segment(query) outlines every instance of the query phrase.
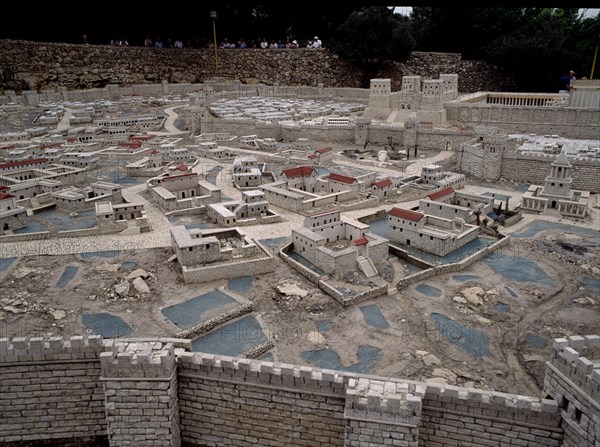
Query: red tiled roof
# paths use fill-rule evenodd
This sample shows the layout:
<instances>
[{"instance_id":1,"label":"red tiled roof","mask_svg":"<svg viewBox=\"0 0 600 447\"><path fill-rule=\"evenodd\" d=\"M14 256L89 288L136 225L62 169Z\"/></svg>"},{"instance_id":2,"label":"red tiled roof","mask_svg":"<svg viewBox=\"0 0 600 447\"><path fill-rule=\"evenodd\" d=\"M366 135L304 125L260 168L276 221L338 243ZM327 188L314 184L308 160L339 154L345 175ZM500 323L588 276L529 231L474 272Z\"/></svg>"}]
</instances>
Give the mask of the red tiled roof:
<instances>
[{"instance_id":1,"label":"red tiled roof","mask_svg":"<svg viewBox=\"0 0 600 447\"><path fill-rule=\"evenodd\" d=\"M0 191L2 190L6 190L10 189L8 186L0 185Z\"/></svg>"},{"instance_id":2,"label":"red tiled roof","mask_svg":"<svg viewBox=\"0 0 600 447\"><path fill-rule=\"evenodd\" d=\"M187 172L189 167L184 164L180 164L174 168L174 170L178 170L180 171Z\"/></svg>"},{"instance_id":3,"label":"red tiled roof","mask_svg":"<svg viewBox=\"0 0 600 447\"><path fill-rule=\"evenodd\" d=\"M43 158L36 158L38 159L25 160L21 161L11 162L3 164L0 164L0 169L5 169L5 168L21 166L26 166L32 164L40 164L47 163L49 159Z\"/></svg>"},{"instance_id":4,"label":"red tiled roof","mask_svg":"<svg viewBox=\"0 0 600 447\"><path fill-rule=\"evenodd\" d=\"M311 175L316 170L312 167L308 166L299 166L301 167L292 168L284 170L283 173L287 178L300 177L306 177Z\"/></svg>"},{"instance_id":5,"label":"red tiled roof","mask_svg":"<svg viewBox=\"0 0 600 447\"><path fill-rule=\"evenodd\" d=\"M374 186L378 188L382 188L387 187L392 185L392 181L388 178L385 179L374 183Z\"/></svg>"},{"instance_id":6,"label":"red tiled roof","mask_svg":"<svg viewBox=\"0 0 600 447\"><path fill-rule=\"evenodd\" d=\"M330 173L328 177L330 181L331 180L348 184L351 184L358 181L355 178L336 173Z\"/></svg>"},{"instance_id":7,"label":"red tiled roof","mask_svg":"<svg viewBox=\"0 0 600 447\"><path fill-rule=\"evenodd\" d=\"M149 154L154 155L161 154L159 153L161 152L156 149L155 149L150 152L149 153Z\"/></svg>"},{"instance_id":8,"label":"red tiled roof","mask_svg":"<svg viewBox=\"0 0 600 447\"><path fill-rule=\"evenodd\" d=\"M71 138L67 138L67 142L75 142L77 139L73 137L69 137Z\"/></svg>"},{"instance_id":9,"label":"red tiled roof","mask_svg":"<svg viewBox=\"0 0 600 447\"><path fill-rule=\"evenodd\" d=\"M0 193L0 200L9 199L7 198L12 198L15 196L8 194L4 193Z\"/></svg>"},{"instance_id":10,"label":"red tiled roof","mask_svg":"<svg viewBox=\"0 0 600 447\"><path fill-rule=\"evenodd\" d=\"M417 222L421 220L425 215L422 213L395 207L388 211L388 214L396 217L413 221Z\"/></svg>"},{"instance_id":11,"label":"red tiled roof","mask_svg":"<svg viewBox=\"0 0 600 447\"><path fill-rule=\"evenodd\" d=\"M453 187L450 186L434 192L434 193L430 194L427 196L429 199L434 201L451 194L455 192L453 188Z\"/></svg>"},{"instance_id":12,"label":"red tiled roof","mask_svg":"<svg viewBox=\"0 0 600 447\"><path fill-rule=\"evenodd\" d=\"M0 149L5 150L15 149L17 147L16 144L12 144L14 145L5 146L0 148Z\"/></svg>"},{"instance_id":13,"label":"red tiled roof","mask_svg":"<svg viewBox=\"0 0 600 447\"><path fill-rule=\"evenodd\" d=\"M307 158L314 159L318 157L318 155L316 154L311 154L307 156L309 157Z\"/></svg>"},{"instance_id":14,"label":"red tiled roof","mask_svg":"<svg viewBox=\"0 0 600 447\"><path fill-rule=\"evenodd\" d=\"M314 152L317 152L321 154L328 152L332 150L332 147L325 147L320 149L319 149Z\"/></svg>"},{"instance_id":15,"label":"red tiled roof","mask_svg":"<svg viewBox=\"0 0 600 447\"><path fill-rule=\"evenodd\" d=\"M131 148L132 149L137 149L141 147L141 143L137 142L132 142L124 141L126 142L121 142L120 141L119 146L126 146Z\"/></svg>"},{"instance_id":16,"label":"red tiled roof","mask_svg":"<svg viewBox=\"0 0 600 447\"><path fill-rule=\"evenodd\" d=\"M354 245L356 245L356 246L368 244L368 240L364 237L362 237L353 241Z\"/></svg>"}]
</instances>

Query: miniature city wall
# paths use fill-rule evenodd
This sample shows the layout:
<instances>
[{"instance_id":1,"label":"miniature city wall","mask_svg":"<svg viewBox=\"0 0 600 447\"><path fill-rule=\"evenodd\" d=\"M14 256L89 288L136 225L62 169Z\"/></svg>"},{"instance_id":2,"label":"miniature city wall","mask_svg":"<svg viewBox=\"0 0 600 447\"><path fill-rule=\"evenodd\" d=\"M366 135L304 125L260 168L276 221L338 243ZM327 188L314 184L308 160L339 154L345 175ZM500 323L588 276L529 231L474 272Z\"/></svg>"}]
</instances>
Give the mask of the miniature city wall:
<instances>
[{"instance_id":1,"label":"miniature city wall","mask_svg":"<svg viewBox=\"0 0 600 447\"><path fill-rule=\"evenodd\" d=\"M267 445L276 446L364 446L383 445L436 447L449 445L549 447L584 447L597 445L600 368L584 355L597 359L600 336L571 337L555 341L555 352L549 364L544 393L561 401L468 388L349 373L337 371L190 352L191 341L179 339L102 339L98 336L68 338L22 338L0 339L0 444L13 447L38 443L48 446L70 445L145 446Z\"/></svg>"}]
</instances>

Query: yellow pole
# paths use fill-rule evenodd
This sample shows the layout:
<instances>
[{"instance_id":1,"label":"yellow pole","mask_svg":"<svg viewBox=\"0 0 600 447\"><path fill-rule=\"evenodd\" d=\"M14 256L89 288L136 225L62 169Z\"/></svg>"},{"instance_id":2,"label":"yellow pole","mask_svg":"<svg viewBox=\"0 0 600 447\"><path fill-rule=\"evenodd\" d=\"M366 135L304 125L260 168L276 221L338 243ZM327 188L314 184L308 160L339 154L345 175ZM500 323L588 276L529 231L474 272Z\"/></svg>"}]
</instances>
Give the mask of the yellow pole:
<instances>
[{"instance_id":1,"label":"yellow pole","mask_svg":"<svg viewBox=\"0 0 600 447\"><path fill-rule=\"evenodd\" d=\"M215 71L218 71L218 63L217 46L216 27L216 21L214 17L213 19L213 26L214 42L214 46L215 66Z\"/></svg>"},{"instance_id":2,"label":"yellow pole","mask_svg":"<svg viewBox=\"0 0 600 447\"><path fill-rule=\"evenodd\" d=\"M595 66L596 64L597 56L598 52L598 48L600 44L600 33L599 36L599 41L598 41L596 46L593 60L590 77L590 80L593 79Z\"/></svg>"}]
</instances>

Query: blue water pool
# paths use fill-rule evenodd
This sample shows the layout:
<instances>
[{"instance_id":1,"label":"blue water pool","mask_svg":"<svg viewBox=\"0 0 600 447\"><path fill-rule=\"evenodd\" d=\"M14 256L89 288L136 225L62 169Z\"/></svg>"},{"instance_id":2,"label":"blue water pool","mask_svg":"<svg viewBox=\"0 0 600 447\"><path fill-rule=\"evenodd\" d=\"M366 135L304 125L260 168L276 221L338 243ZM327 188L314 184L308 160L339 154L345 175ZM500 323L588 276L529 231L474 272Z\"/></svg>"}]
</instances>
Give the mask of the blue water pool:
<instances>
[{"instance_id":1,"label":"blue water pool","mask_svg":"<svg viewBox=\"0 0 600 447\"><path fill-rule=\"evenodd\" d=\"M228 284L228 288L233 291L240 293L244 293L249 290L252 283L253 278L250 276L243 276L241 277L233 278L229 280Z\"/></svg>"},{"instance_id":2,"label":"blue water pool","mask_svg":"<svg viewBox=\"0 0 600 447\"><path fill-rule=\"evenodd\" d=\"M438 313L432 313L431 315L441 336L448 341L459 346L464 350L475 357L487 356L491 355L488 348L488 336L483 332L472 327L466 326L443 315Z\"/></svg>"},{"instance_id":3,"label":"blue water pool","mask_svg":"<svg viewBox=\"0 0 600 447\"><path fill-rule=\"evenodd\" d=\"M324 271L296 252L290 250L287 254L288 256L299 263L308 268L319 275L325 275Z\"/></svg>"},{"instance_id":4,"label":"blue water pool","mask_svg":"<svg viewBox=\"0 0 600 447\"><path fill-rule=\"evenodd\" d=\"M107 313L95 313L93 314L82 314L82 322L85 327L96 334L106 338L112 338L125 336L130 334L134 329L129 325L120 317Z\"/></svg>"},{"instance_id":5,"label":"blue water pool","mask_svg":"<svg viewBox=\"0 0 600 447\"><path fill-rule=\"evenodd\" d=\"M133 260L127 260L129 261L124 261L121 265L120 270L132 270L137 267L138 263L137 261Z\"/></svg>"},{"instance_id":6,"label":"blue water pool","mask_svg":"<svg viewBox=\"0 0 600 447\"><path fill-rule=\"evenodd\" d=\"M378 305L374 304L368 304L370 305L360 306L359 308L363 314L364 319L367 324L378 329L385 329L389 328L389 324L387 320L381 311Z\"/></svg>"},{"instance_id":7,"label":"blue water pool","mask_svg":"<svg viewBox=\"0 0 600 447\"><path fill-rule=\"evenodd\" d=\"M544 338L534 334L529 334L526 339L528 344L532 346L537 347L542 349L546 347L548 343L548 341Z\"/></svg>"},{"instance_id":8,"label":"blue water pool","mask_svg":"<svg viewBox=\"0 0 600 447\"><path fill-rule=\"evenodd\" d=\"M505 285L504 287L510 295L514 298L519 298L519 295L510 287Z\"/></svg>"},{"instance_id":9,"label":"blue water pool","mask_svg":"<svg viewBox=\"0 0 600 447\"><path fill-rule=\"evenodd\" d=\"M430 297L440 297L443 295L443 291L433 286L426 284L420 284L414 288L420 293Z\"/></svg>"},{"instance_id":10,"label":"blue water pool","mask_svg":"<svg viewBox=\"0 0 600 447\"><path fill-rule=\"evenodd\" d=\"M74 277L78 271L78 267L72 266L67 266L64 270L56 285L57 288L62 288L66 286Z\"/></svg>"},{"instance_id":11,"label":"blue water pool","mask_svg":"<svg viewBox=\"0 0 600 447\"><path fill-rule=\"evenodd\" d=\"M571 225L541 220L537 220L526 226L521 232L512 234L511 238L529 238L534 236L538 233L545 230L564 232L597 239L600 237L600 231L593 229L579 227Z\"/></svg>"},{"instance_id":12,"label":"blue water pool","mask_svg":"<svg viewBox=\"0 0 600 447\"><path fill-rule=\"evenodd\" d=\"M357 356L359 362L346 367L342 366L340 358L335 350L327 348L309 351L305 351L301 353L302 358L310 362L323 369L331 369L357 373L368 373L375 369L379 361L384 353L378 348L366 345L359 346Z\"/></svg>"},{"instance_id":13,"label":"blue water pool","mask_svg":"<svg viewBox=\"0 0 600 447\"><path fill-rule=\"evenodd\" d=\"M162 313L179 328L185 328L217 316L239 305L237 301L228 295L218 290L214 290L181 303L168 307L162 309Z\"/></svg>"},{"instance_id":14,"label":"blue water pool","mask_svg":"<svg viewBox=\"0 0 600 447\"><path fill-rule=\"evenodd\" d=\"M325 332L331 329L332 323L332 321L330 320L322 320L316 322L316 327L318 332Z\"/></svg>"},{"instance_id":15,"label":"blue water pool","mask_svg":"<svg viewBox=\"0 0 600 447\"><path fill-rule=\"evenodd\" d=\"M496 303L494 306L495 309L501 312L508 312L510 311L510 307L508 304L504 303Z\"/></svg>"},{"instance_id":16,"label":"blue water pool","mask_svg":"<svg viewBox=\"0 0 600 447\"><path fill-rule=\"evenodd\" d=\"M0 273L3 272L8 269L11 265L17 258L15 257L12 257L8 258L0 258Z\"/></svg>"},{"instance_id":17,"label":"blue water pool","mask_svg":"<svg viewBox=\"0 0 600 447\"><path fill-rule=\"evenodd\" d=\"M259 323L253 315L247 315L245 317L222 326L212 331L207 334L192 341L192 351L232 356L238 356L252 349L261 344L265 343L267 339Z\"/></svg>"},{"instance_id":18,"label":"blue water pool","mask_svg":"<svg viewBox=\"0 0 600 447\"><path fill-rule=\"evenodd\" d=\"M499 252L494 252L483 259L483 262L495 272L500 274L508 279L523 282L532 282L552 286L553 282L538 265L534 262L524 258L505 255Z\"/></svg>"},{"instance_id":19,"label":"blue water pool","mask_svg":"<svg viewBox=\"0 0 600 447\"><path fill-rule=\"evenodd\" d=\"M96 257L113 258L117 258L120 254L120 250L109 250L105 251L101 251L91 252L81 253L80 256L85 259L90 259Z\"/></svg>"},{"instance_id":20,"label":"blue water pool","mask_svg":"<svg viewBox=\"0 0 600 447\"><path fill-rule=\"evenodd\" d=\"M481 277L477 275L469 274L460 274L458 275L454 275L453 274L452 279L458 282L463 282L482 279L481 278Z\"/></svg>"},{"instance_id":21,"label":"blue water pool","mask_svg":"<svg viewBox=\"0 0 600 447\"><path fill-rule=\"evenodd\" d=\"M275 250L279 249L288 239L288 238L284 236L284 237L261 239L259 241L262 245L270 249Z\"/></svg>"}]
</instances>

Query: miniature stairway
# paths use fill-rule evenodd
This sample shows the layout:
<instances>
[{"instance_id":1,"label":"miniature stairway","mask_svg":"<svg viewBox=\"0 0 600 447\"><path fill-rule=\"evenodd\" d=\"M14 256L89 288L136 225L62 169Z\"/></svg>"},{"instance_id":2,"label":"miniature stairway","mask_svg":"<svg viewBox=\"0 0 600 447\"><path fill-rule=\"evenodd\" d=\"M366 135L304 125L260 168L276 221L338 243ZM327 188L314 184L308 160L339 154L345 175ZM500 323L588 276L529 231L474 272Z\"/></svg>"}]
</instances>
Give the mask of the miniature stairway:
<instances>
[{"instance_id":1,"label":"miniature stairway","mask_svg":"<svg viewBox=\"0 0 600 447\"><path fill-rule=\"evenodd\" d=\"M362 256L358 258L357 262L360 269L368 278L375 276L378 274L377 270L369 258L363 257Z\"/></svg>"}]
</instances>

